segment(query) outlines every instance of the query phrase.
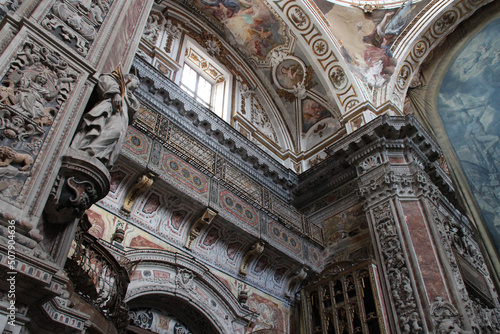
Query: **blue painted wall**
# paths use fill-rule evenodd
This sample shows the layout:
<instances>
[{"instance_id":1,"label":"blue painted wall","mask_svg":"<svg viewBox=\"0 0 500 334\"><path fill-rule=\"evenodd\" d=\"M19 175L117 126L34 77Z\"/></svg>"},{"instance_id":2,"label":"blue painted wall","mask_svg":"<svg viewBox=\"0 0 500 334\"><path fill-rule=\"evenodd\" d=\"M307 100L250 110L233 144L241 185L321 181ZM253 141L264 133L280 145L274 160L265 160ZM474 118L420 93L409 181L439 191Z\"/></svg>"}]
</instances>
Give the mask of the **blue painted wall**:
<instances>
[{"instance_id":1,"label":"blue painted wall","mask_svg":"<svg viewBox=\"0 0 500 334\"><path fill-rule=\"evenodd\" d=\"M500 37L500 18L490 23L466 45L453 62L441 85L438 100L438 109L448 136L465 173L484 219L498 249L500 249Z\"/></svg>"}]
</instances>

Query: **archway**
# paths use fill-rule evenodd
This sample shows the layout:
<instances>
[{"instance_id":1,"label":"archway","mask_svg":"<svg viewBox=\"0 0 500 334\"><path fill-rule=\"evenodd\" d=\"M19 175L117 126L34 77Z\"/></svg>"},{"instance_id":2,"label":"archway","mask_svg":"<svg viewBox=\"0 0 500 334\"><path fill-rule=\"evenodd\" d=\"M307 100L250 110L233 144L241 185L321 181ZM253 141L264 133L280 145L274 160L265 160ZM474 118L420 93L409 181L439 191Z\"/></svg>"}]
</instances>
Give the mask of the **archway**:
<instances>
[{"instance_id":1,"label":"archway","mask_svg":"<svg viewBox=\"0 0 500 334\"><path fill-rule=\"evenodd\" d=\"M125 300L131 311L132 319L135 311L140 311L144 318L152 324L156 324L156 331L151 331L152 326L137 326L131 322L133 326L139 329L147 329L149 333L168 334L172 333L181 334L224 334L243 333L252 317L256 318L260 315L250 311L241 305L232 291L222 283L220 279L201 263L190 257L177 253L155 250L138 250L126 252L125 256L132 262L138 263L130 282ZM161 331L160 320L164 323L165 327L175 326L177 320L178 328L185 327L185 331Z\"/></svg>"},{"instance_id":2,"label":"archway","mask_svg":"<svg viewBox=\"0 0 500 334\"><path fill-rule=\"evenodd\" d=\"M144 329L150 332L160 334L168 334L172 333L179 334L219 334L220 332L216 329L211 320L188 301L181 298L163 293L154 293L141 296L132 300L128 303L129 307L129 315L130 323L128 328L129 332L134 333L140 332L136 328Z\"/></svg>"}]
</instances>

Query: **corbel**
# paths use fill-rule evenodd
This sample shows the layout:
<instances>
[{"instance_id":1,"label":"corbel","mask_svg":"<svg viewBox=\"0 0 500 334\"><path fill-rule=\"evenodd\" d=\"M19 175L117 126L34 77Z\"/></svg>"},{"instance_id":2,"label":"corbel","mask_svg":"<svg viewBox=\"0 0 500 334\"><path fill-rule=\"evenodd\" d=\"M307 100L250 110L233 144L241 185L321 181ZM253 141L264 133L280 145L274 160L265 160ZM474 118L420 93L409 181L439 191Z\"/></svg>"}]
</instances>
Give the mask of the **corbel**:
<instances>
[{"instance_id":1,"label":"corbel","mask_svg":"<svg viewBox=\"0 0 500 334\"><path fill-rule=\"evenodd\" d=\"M136 200L139 196L147 191L152 185L156 176L153 172L148 171L148 172L139 177L136 182L128 191L124 202L122 206L121 211L125 212L126 214L130 214L132 207Z\"/></svg>"},{"instance_id":2,"label":"corbel","mask_svg":"<svg viewBox=\"0 0 500 334\"><path fill-rule=\"evenodd\" d=\"M285 296L288 298L290 298L294 291L294 288L307 277L308 273L307 274L307 269L306 267L302 267L302 268L292 274L289 281Z\"/></svg>"},{"instance_id":3,"label":"corbel","mask_svg":"<svg viewBox=\"0 0 500 334\"><path fill-rule=\"evenodd\" d=\"M201 217L194 223L189 231L187 240L186 241L185 248L191 250L192 248L193 243L199 235L201 231L203 228L211 223L217 214L217 212L211 208L207 208L203 213Z\"/></svg>"},{"instance_id":4,"label":"corbel","mask_svg":"<svg viewBox=\"0 0 500 334\"><path fill-rule=\"evenodd\" d=\"M248 267L251 261L258 257L259 255L263 253L265 244L264 240L260 240L251 246L251 247L246 253L243 258L240 266L239 273L240 276L245 277L247 274Z\"/></svg>"}]
</instances>

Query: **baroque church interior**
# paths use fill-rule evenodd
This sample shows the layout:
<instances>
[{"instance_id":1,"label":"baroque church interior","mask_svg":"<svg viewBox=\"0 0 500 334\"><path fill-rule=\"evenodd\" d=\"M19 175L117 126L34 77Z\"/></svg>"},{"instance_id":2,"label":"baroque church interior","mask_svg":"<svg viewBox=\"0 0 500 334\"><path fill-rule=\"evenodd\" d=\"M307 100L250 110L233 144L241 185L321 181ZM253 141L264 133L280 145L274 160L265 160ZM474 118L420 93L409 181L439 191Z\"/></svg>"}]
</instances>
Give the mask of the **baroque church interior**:
<instances>
[{"instance_id":1,"label":"baroque church interior","mask_svg":"<svg viewBox=\"0 0 500 334\"><path fill-rule=\"evenodd\" d=\"M87 333L92 334L225 334L500 333L499 275L500 223L500 38L500 1L484 0L0 0L0 333L19 334Z\"/></svg>"}]
</instances>

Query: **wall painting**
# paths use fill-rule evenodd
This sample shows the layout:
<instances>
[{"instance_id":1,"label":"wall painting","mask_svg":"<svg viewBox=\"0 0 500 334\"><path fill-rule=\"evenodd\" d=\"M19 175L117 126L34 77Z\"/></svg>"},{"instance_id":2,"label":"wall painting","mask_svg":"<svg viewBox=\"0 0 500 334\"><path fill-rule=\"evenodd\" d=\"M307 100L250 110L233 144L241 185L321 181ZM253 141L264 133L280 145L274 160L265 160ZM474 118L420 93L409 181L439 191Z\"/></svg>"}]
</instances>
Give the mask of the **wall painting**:
<instances>
[{"instance_id":1,"label":"wall painting","mask_svg":"<svg viewBox=\"0 0 500 334\"><path fill-rule=\"evenodd\" d=\"M500 40L497 36L500 32L500 18L489 24L466 45L453 62L441 85L438 98L438 108L446 132L460 162L485 222L498 249L500 249L500 147L499 143L500 135Z\"/></svg>"}]
</instances>

